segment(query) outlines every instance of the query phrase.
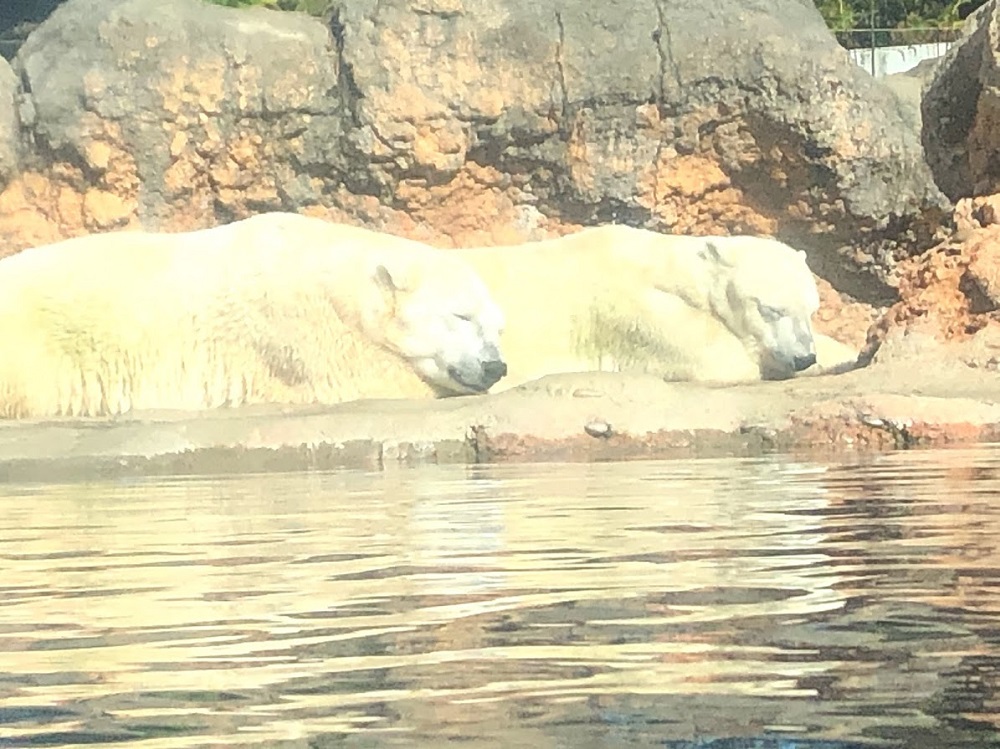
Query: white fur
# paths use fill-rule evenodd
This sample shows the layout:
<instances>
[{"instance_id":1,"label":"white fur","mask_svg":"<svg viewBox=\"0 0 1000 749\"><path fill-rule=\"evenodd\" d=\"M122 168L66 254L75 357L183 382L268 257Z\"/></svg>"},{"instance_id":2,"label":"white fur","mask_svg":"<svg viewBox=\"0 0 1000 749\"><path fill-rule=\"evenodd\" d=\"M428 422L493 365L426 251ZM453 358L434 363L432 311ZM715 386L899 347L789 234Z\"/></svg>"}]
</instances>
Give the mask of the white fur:
<instances>
[{"instance_id":1,"label":"white fur","mask_svg":"<svg viewBox=\"0 0 1000 749\"><path fill-rule=\"evenodd\" d=\"M787 378L803 370L813 373L849 367L856 353L832 339L815 336L809 319L820 305L815 282L806 264L804 254L776 240L753 237L704 237L669 235L617 225L586 229L560 238L514 246L463 249L455 251L476 270L504 311L507 323L502 341L509 368L508 377L492 389L493 393L550 373L594 370L645 371L672 380L734 382ZM818 355L819 366L809 366Z\"/></svg>"},{"instance_id":2,"label":"white fur","mask_svg":"<svg viewBox=\"0 0 1000 749\"><path fill-rule=\"evenodd\" d=\"M77 238L21 252L0 262L0 416L103 415L138 409L197 409L253 403L330 403L367 397L424 397L484 391L504 369L498 345L504 317L475 273L456 255L400 238L293 214L272 213L203 231L175 234L123 232Z\"/></svg>"}]
</instances>

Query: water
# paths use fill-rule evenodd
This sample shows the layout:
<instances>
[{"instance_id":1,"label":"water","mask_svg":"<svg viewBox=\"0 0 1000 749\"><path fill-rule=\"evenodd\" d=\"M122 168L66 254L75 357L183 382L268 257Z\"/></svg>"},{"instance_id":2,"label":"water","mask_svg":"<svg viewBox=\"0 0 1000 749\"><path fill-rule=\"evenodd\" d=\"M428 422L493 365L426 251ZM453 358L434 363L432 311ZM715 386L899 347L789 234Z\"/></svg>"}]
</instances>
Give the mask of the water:
<instances>
[{"instance_id":1,"label":"water","mask_svg":"<svg viewBox=\"0 0 1000 749\"><path fill-rule=\"evenodd\" d=\"M999 747L1000 699L1000 449L892 453L823 464L779 458L578 465L436 466L379 473L351 472L48 485L0 485L0 746L273 747L596 747L645 746L723 749L851 749L859 747Z\"/></svg>"}]
</instances>

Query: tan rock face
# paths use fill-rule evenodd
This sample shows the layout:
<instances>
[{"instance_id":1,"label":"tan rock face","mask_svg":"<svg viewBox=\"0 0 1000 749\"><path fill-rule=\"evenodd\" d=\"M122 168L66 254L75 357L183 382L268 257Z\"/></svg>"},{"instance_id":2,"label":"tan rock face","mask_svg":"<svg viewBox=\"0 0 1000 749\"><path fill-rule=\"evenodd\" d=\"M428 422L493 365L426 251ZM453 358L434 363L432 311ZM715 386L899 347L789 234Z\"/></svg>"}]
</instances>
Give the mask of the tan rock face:
<instances>
[{"instance_id":1,"label":"tan rock face","mask_svg":"<svg viewBox=\"0 0 1000 749\"><path fill-rule=\"evenodd\" d=\"M218 7L196 0L68 0L28 38L15 62L14 85L28 115L20 127L41 192L12 178L7 197L0 197L0 230L14 249L50 233L62 236L139 224L149 229L177 230L208 226L265 210L316 210L445 245L507 243L559 234L581 225L617 221L664 231L691 233L766 233L794 239L813 255L838 290L868 300L885 295L897 261L930 245L930 234L946 206L927 171L912 123L889 105L895 100L846 59L812 6L797 0L779 0L764 9L729 0L710 11L700 0L552 6L530 0L384 0L378 3L343 3L328 25L300 14ZM20 223L28 227L20 238L2 228Z\"/></svg>"},{"instance_id":2,"label":"tan rock face","mask_svg":"<svg viewBox=\"0 0 1000 749\"><path fill-rule=\"evenodd\" d=\"M908 264L901 272L899 287L901 299L889 308L885 313L869 330L867 345L868 354L876 351L890 331L897 328L914 328L928 332L943 339L963 339L983 325L972 317L969 300L960 288L962 279L968 266L968 257L961 247L943 246L932 250Z\"/></svg>"},{"instance_id":3,"label":"tan rock face","mask_svg":"<svg viewBox=\"0 0 1000 749\"><path fill-rule=\"evenodd\" d=\"M1000 194L963 199L957 204L955 211L955 239L965 243L968 262L963 288L970 301L971 310L978 313L995 312L1000 306L1000 227Z\"/></svg>"},{"instance_id":4,"label":"tan rock face","mask_svg":"<svg viewBox=\"0 0 1000 749\"><path fill-rule=\"evenodd\" d=\"M711 234L753 234L774 235L778 229L778 220L755 209L753 198L736 186L716 161L706 156L681 156L671 149L663 149L651 166L641 169L637 186L636 203L648 208L656 219L676 233Z\"/></svg>"},{"instance_id":5,"label":"tan rock face","mask_svg":"<svg viewBox=\"0 0 1000 749\"><path fill-rule=\"evenodd\" d=\"M720 8L706 25L703 3L588 5L557 9L521 0L465 0L461 12L439 16L414 14L401 2L382 3L374 9L348 4L338 19L353 82L367 96L358 103L364 125L357 146L367 151L380 185L393 186L399 175L439 170L432 180L451 180L460 155L508 175L515 203L530 197L542 213L585 224L618 220L662 230L695 233L784 233L794 226L809 225L807 250L825 255L825 267L837 285L857 296L879 296L868 284L887 283L890 267L909 252L882 240L878 226L905 224L913 242L927 246L943 205L923 163L911 116L904 117L894 96L852 68L808 4L778 4L766 14L734 5L732 17ZM873 245L867 255L845 248L849 241ZM862 273L837 273L843 265ZM781 47L760 40L782 38Z\"/></svg>"},{"instance_id":6,"label":"tan rock face","mask_svg":"<svg viewBox=\"0 0 1000 749\"><path fill-rule=\"evenodd\" d=\"M977 312L994 312L1000 308L1000 231L1000 227L996 227L997 230L982 232L974 238L969 249L970 258L965 280L970 285L965 292L970 299L970 310Z\"/></svg>"},{"instance_id":7,"label":"tan rock face","mask_svg":"<svg viewBox=\"0 0 1000 749\"><path fill-rule=\"evenodd\" d=\"M901 331L920 330L940 340L959 342L991 340L1000 330L1000 243L1000 225L995 208L1000 202L1000 196L985 196L974 200L962 200L956 207L953 222L956 228L953 236L927 252L901 265L898 286L900 299L885 312L869 330L865 356L876 352L885 339Z\"/></svg>"},{"instance_id":8,"label":"tan rock face","mask_svg":"<svg viewBox=\"0 0 1000 749\"><path fill-rule=\"evenodd\" d=\"M817 284L820 294L820 307L813 320L815 330L856 348L859 352L865 344L868 329L877 321L884 309L859 302L839 293L825 280L817 277Z\"/></svg>"},{"instance_id":9,"label":"tan rock face","mask_svg":"<svg viewBox=\"0 0 1000 749\"><path fill-rule=\"evenodd\" d=\"M191 0L172 3L77 1L62 5L24 44L16 61L33 117L27 128L35 147L38 178L52 186L31 198L35 212L57 226L55 233L63 236L132 225L175 230L212 225L267 208L280 208L290 191L312 199L325 185L311 183L313 173L334 171L324 152L340 131L337 65L327 30L308 16L253 10L242 13ZM18 195L36 191L12 183L7 203L19 205ZM66 198L67 189L79 198Z\"/></svg>"},{"instance_id":10,"label":"tan rock face","mask_svg":"<svg viewBox=\"0 0 1000 749\"><path fill-rule=\"evenodd\" d=\"M85 233L83 224L82 195L67 184L55 181L38 173L28 172L16 179L0 193L0 257L11 254L24 248L53 242L65 237Z\"/></svg>"},{"instance_id":11,"label":"tan rock face","mask_svg":"<svg viewBox=\"0 0 1000 749\"><path fill-rule=\"evenodd\" d=\"M17 102L18 86L16 76L5 58L0 58L0 189L20 170L21 154L20 125Z\"/></svg>"}]
</instances>

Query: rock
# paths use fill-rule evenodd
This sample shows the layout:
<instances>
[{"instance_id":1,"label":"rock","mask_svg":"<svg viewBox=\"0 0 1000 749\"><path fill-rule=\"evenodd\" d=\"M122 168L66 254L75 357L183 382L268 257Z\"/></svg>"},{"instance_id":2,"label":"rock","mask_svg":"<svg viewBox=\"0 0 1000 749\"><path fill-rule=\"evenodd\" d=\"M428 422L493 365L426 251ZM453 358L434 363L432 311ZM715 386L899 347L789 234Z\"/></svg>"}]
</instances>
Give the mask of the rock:
<instances>
[{"instance_id":1,"label":"rock","mask_svg":"<svg viewBox=\"0 0 1000 749\"><path fill-rule=\"evenodd\" d=\"M338 182L337 144L340 140L344 111L338 92L337 62L328 32L312 17L257 8L233 10L194 0L73 0L58 7L26 40L15 61L36 114L31 130L38 156L52 164L65 161L66 182L85 195L83 222L89 231L126 223L134 216L151 229L214 224L258 209L296 206L319 200L324 180Z\"/></svg>"},{"instance_id":2,"label":"rock","mask_svg":"<svg viewBox=\"0 0 1000 749\"><path fill-rule=\"evenodd\" d=\"M611 437L613 433L612 426L605 421L598 419L594 419L587 422L584 426L585 433L594 438L602 438L606 439Z\"/></svg>"},{"instance_id":3,"label":"rock","mask_svg":"<svg viewBox=\"0 0 1000 749\"><path fill-rule=\"evenodd\" d=\"M20 170L20 125L18 113L18 80L6 59L0 58L0 188L4 187Z\"/></svg>"},{"instance_id":4,"label":"rock","mask_svg":"<svg viewBox=\"0 0 1000 749\"><path fill-rule=\"evenodd\" d=\"M1000 131L997 127L1000 109L1000 48L994 42L1000 29L996 3L988 3L967 19L962 38L956 42L936 67L933 78L925 90L922 105L923 132L922 137L928 161L937 184L953 201L965 197L1000 192L1000 164L995 155L1000 144Z\"/></svg>"},{"instance_id":5,"label":"rock","mask_svg":"<svg viewBox=\"0 0 1000 749\"><path fill-rule=\"evenodd\" d=\"M919 132L921 127L920 118L920 110L923 85L922 81L904 72L885 76L882 82L893 91L905 107L905 111L909 114L912 126Z\"/></svg>"},{"instance_id":6,"label":"rock","mask_svg":"<svg viewBox=\"0 0 1000 749\"><path fill-rule=\"evenodd\" d=\"M193 0L68 0L30 35L15 59L35 115L30 127L40 179L50 184L38 212L61 225L67 206L80 204L80 217L64 233L140 223L149 228L195 228L266 209L305 210L443 244L486 244L552 236L583 224L617 221L675 232L774 233L807 249L816 272L863 302L891 297L894 267L900 258L926 247L949 205L930 179L916 134L900 100L848 60L811 3L798 0L748 4L739 0L566 2L556 7L527 0L346 0L335 4L329 28L314 18L259 9L228 9ZM65 199L67 186L80 195L79 201Z\"/></svg>"},{"instance_id":7,"label":"rock","mask_svg":"<svg viewBox=\"0 0 1000 749\"><path fill-rule=\"evenodd\" d=\"M815 331L826 335L860 350L865 344L867 331L886 309L858 302L845 295L838 292L825 280L816 278L820 299L820 307L813 317L813 326Z\"/></svg>"},{"instance_id":8,"label":"rock","mask_svg":"<svg viewBox=\"0 0 1000 749\"><path fill-rule=\"evenodd\" d=\"M1000 308L1000 246L997 242L997 231L982 232L975 238L979 241L973 242L963 284L971 284L971 288L963 287L970 301L970 310L973 314L992 312ZM984 234L991 235L988 241L981 241Z\"/></svg>"},{"instance_id":9,"label":"rock","mask_svg":"<svg viewBox=\"0 0 1000 749\"><path fill-rule=\"evenodd\" d=\"M960 237L961 241L966 241L979 229L995 224L1000 224L1000 193L975 197L961 198L955 205L954 214L955 234Z\"/></svg>"},{"instance_id":10,"label":"rock","mask_svg":"<svg viewBox=\"0 0 1000 749\"><path fill-rule=\"evenodd\" d=\"M860 360L866 362L884 355L885 341L911 334L960 345L965 352L988 345L989 354L977 357L988 362L996 357L995 349L1000 345L1000 242L1000 194L959 200L951 222L957 227L953 235L930 250L901 264L898 287L900 299L881 313L869 329ZM838 319L837 307L823 291L821 283L822 310L817 316L817 330L825 331L824 318L831 313Z\"/></svg>"},{"instance_id":11,"label":"rock","mask_svg":"<svg viewBox=\"0 0 1000 749\"><path fill-rule=\"evenodd\" d=\"M899 284L900 299L886 310L869 329L867 343L860 356L862 362L869 361L887 338L899 331L915 331L944 340L965 340L988 323L974 309L967 280L973 242L982 240L982 234L977 233L968 243L958 245L947 242L901 264Z\"/></svg>"},{"instance_id":12,"label":"rock","mask_svg":"<svg viewBox=\"0 0 1000 749\"><path fill-rule=\"evenodd\" d=\"M923 60L913 67L903 72L888 75L881 79L882 83L890 88L899 98L905 107L912 120L913 125L919 133L921 129L921 105L923 90L932 78L938 62L937 58Z\"/></svg>"},{"instance_id":13,"label":"rock","mask_svg":"<svg viewBox=\"0 0 1000 749\"><path fill-rule=\"evenodd\" d=\"M974 199L973 203L976 207L977 213L977 219L981 226L987 226L1000 223L1000 195L993 194Z\"/></svg>"},{"instance_id":14,"label":"rock","mask_svg":"<svg viewBox=\"0 0 1000 749\"><path fill-rule=\"evenodd\" d=\"M357 147L367 153L378 183L390 192L399 180L446 181L469 161L495 168L545 212L584 224L614 220L683 232L775 232L808 248L818 271L839 288L862 298L878 297L895 264L910 249L881 241L911 235L903 244L926 247L947 206L924 164L919 139L898 98L849 61L810 2L787 0L751 5L735 0L707 5L696 0L545 4L524 0L423 1L342 2L338 17L345 69L359 92ZM842 250L860 236L864 251Z\"/></svg>"}]
</instances>

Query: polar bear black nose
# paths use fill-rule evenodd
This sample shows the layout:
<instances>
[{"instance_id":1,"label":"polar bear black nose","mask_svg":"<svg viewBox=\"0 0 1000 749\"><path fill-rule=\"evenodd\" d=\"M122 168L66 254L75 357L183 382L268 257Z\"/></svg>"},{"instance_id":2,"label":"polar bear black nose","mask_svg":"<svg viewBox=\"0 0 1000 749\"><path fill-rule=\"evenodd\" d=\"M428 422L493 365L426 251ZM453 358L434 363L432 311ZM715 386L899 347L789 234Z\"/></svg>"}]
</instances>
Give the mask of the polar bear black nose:
<instances>
[{"instance_id":1,"label":"polar bear black nose","mask_svg":"<svg viewBox=\"0 0 1000 749\"><path fill-rule=\"evenodd\" d=\"M816 363L816 355L812 353L805 356L795 356L793 360L793 364L795 371L799 372L804 370Z\"/></svg>"},{"instance_id":2,"label":"polar bear black nose","mask_svg":"<svg viewBox=\"0 0 1000 749\"><path fill-rule=\"evenodd\" d=\"M507 366L505 362L501 360L490 360L483 363L483 375L484 379L490 386L494 384L507 374Z\"/></svg>"}]
</instances>

